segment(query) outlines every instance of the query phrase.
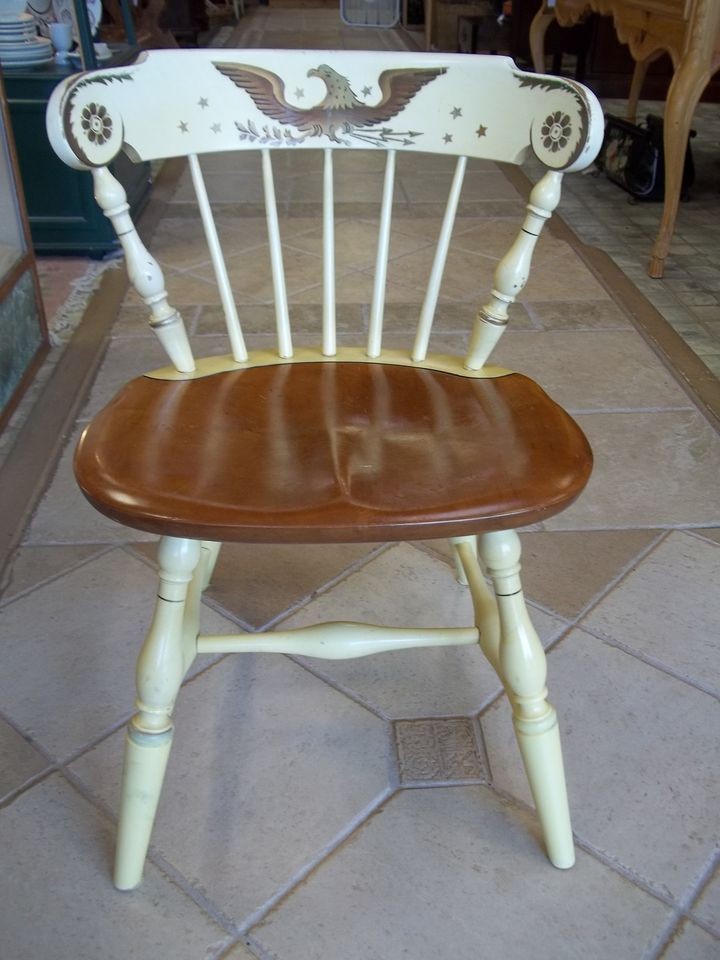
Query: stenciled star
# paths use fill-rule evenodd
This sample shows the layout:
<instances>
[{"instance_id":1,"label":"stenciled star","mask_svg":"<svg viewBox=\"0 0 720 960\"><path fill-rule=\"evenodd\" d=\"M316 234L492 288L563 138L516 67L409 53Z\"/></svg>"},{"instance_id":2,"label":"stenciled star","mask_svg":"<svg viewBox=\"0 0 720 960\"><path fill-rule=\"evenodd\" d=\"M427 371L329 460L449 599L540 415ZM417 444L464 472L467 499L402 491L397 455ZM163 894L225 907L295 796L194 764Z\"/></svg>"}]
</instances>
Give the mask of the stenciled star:
<instances>
[{"instance_id":1,"label":"stenciled star","mask_svg":"<svg viewBox=\"0 0 720 960\"><path fill-rule=\"evenodd\" d=\"M217 133L221 132L221 124L216 122L211 125L211 130L212 132L217 134Z\"/></svg>"},{"instance_id":2,"label":"stenciled star","mask_svg":"<svg viewBox=\"0 0 720 960\"><path fill-rule=\"evenodd\" d=\"M189 128L188 122L182 121L178 124L179 131L184 132L188 132Z\"/></svg>"},{"instance_id":3,"label":"stenciled star","mask_svg":"<svg viewBox=\"0 0 720 960\"><path fill-rule=\"evenodd\" d=\"M208 103L208 99L203 97L202 96L198 102L198 105L203 109L207 108L209 104Z\"/></svg>"},{"instance_id":4,"label":"stenciled star","mask_svg":"<svg viewBox=\"0 0 720 960\"><path fill-rule=\"evenodd\" d=\"M366 86L362 88L362 95L365 96L369 96L372 92L372 87L368 86Z\"/></svg>"},{"instance_id":5,"label":"stenciled star","mask_svg":"<svg viewBox=\"0 0 720 960\"><path fill-rule=\"evenodd\" d=\"M462 116L462 109L458 107L454 107L451 112L452 119L456 119Z\"/></svg>"},{"instance_id":6,"label":"stenciled star","mask_svg":"<svg viewBox=\"0 0 720 960\"><path fill-rule=\"evenodd\" d=\"M476 131L477 136L480 138L485 136L487 132L487 130L486 126L482 125L480 125Z\"/></svg>"},{"instance_id":7,"label":"stenciled star","mask_svg":"<svg viewBox=\"0 0 720 960\"><path fill-rule=\"evenodd\" d=\"M304 89L300 88L296 88L294 92L295 97L299 100L304 98Z\"/></svg>"},{"instance_id":8,"label":"stenciled star","mask_svg":"<svg viewBox=\"0 0 720 960\"><path fill-rule=\"evenodd\" d=\"M448 144L452 142L453 140L453 136L449 134L445 134L443 138L444 142L444 143Z\"/></svg>"}]
</instances>

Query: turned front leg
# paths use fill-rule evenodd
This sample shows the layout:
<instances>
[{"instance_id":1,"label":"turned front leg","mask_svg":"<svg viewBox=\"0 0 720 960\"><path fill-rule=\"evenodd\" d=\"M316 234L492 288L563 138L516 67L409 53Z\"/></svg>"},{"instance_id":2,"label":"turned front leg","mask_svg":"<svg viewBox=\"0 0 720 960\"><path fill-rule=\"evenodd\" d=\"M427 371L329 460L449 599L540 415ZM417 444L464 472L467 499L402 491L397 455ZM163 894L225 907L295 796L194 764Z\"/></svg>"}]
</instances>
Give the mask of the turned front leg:
<instances>
[{"instance_id":1,"label":"turned front leg","mask_svg":"<svg viewBox=\"0 0 720 960\"><path fill-rule=\"evenodd\" d=\"M500 628L499 671L511 695L514 728L537 812L541 825L549 858L554 865L561 868L571 867L575 859L559 733L556 712L547 699L545 653L527 612L520 580L520 541L515 531L487 533L479 537L479 552L494 586L498 609Z\"/></svg>"},{"instance_id":2,"label":"turned front leg","mask_svg":"<svg viewBox=\"0 0 720 960\"><path fill-rule=\"evenodd\" d=\"M198 542L173 538L162 538L158 553L160 583L153 619L137 663L137 712L130 722L127 735L116 854L114 883L119 890L132 889L140 882L172 741L173 726L171 715L175 700L186 671L187 653L184 637L185 605L189 584L198 565L201 550Z\"/></svg>"}]
</instances>

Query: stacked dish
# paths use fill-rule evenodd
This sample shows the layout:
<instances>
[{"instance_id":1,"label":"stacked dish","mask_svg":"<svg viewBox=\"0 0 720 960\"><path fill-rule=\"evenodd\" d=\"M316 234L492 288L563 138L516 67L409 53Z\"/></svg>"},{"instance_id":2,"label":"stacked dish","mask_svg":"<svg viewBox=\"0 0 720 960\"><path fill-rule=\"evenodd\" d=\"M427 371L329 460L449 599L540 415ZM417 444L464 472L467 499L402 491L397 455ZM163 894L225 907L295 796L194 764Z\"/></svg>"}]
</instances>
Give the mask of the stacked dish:
<instances>
[{"instance_id":1,"label":"stacked dish","mask_svg":"<svg viewBox=\"0 0 720 960\"><path fill-rule=\"evenodd\" d=\"M0 65L5 68L33 66L47 63L53 61L53 50L50 40L37 36L34 17L24 12L12 14L8 8L4 6L0 10Z\"/></svg>"}]
</instances>

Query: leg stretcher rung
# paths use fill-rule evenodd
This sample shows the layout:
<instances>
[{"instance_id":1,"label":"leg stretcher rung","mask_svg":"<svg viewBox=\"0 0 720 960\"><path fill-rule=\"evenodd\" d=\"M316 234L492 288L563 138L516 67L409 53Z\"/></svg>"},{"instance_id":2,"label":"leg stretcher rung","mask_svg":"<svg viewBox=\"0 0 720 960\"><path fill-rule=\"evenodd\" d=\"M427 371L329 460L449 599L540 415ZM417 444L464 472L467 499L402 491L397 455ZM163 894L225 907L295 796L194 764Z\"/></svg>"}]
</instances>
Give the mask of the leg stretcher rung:
<instances>
[{"instance_id":1,"label":"leg stretcher rung","mask_svg":"<svg viewBox=\"0 0 720 960\"><path fill-rule=\"evenodd\" d=\"M197 638L197 653L271 652L331 659L349 659L397 649L437 646L466 645L478 643L479 635L477 628L397 628L350 622L329 622L296 629L259 634L219 635L204 635Z\"/></svg>"}]
</instances>

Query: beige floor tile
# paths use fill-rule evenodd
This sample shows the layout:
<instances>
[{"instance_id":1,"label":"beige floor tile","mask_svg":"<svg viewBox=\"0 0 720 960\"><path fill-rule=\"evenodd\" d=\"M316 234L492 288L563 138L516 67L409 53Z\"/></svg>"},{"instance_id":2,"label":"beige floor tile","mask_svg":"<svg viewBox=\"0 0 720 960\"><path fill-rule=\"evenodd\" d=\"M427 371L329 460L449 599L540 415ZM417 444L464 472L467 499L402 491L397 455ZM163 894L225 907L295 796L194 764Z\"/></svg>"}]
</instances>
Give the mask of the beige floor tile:
<instances>
[{"instance_id":1,"label":"beige floor tile","mask_svg":"<svg viewBox=\"0 0 720 960\"><path fill-rule=\"evenodd\" d=\"M0 800L38 774L49 766L48 761L9 724L0 719Z\"/></svg>"},{"instance_id":2,"label":"beige floor tile","mask_svg":"<svg viewBox=\"0 0 720 960\"><path fill-rule=\"evenodd\" d=\"M441 297L456 301L479 297L490 289L494 264L489 258L453 248L448 255L441 288ZM388 265L388 278L389 282L413 289L418 299L422 302L434 260L434 246L428 246L416 252L397 257Z\"/></svg>"},{"instance_id":3,"label":"beige floor tile","mask_svg":"<svg viewBox=\"0 0 720 960\"><path fill-rule=\"evenodd\" d=\"M539 531L524 531L521 536L522 548L522 579L526 597L568 619L573 619L618 576L627 565L657 537L657 531L622 531L547 532ZM452 561L452 549L448 541L426 541L427 546Z\"/></svg>"},{"instance_id":4,"label":"beige floor tile","mask_svg":"<svg viewBox=\"0 0 720 960\"><path fill-rule=\"evenodd\" d=\"M581 838L675 897L680 897L706 861L717 841L719 712L717 702L705 694L576 629L555 648L549 656L549 691L559 716L574 829ZM509 710L503 698L481 718L494 784L531 803L518 751L513 746Z\"/></svg>"},{"instance_id":5,"label":"beige floor tile","mask_svg":"<svg viewBox=\"0 0 720 960\"><path fill-rule=\"evenodd\" d=\"M609 300L591 301L552 301L528 300L525 305L529 314L538 321L539 325L545 330L603 329L632 328L629 319L616 304Z\"/></svg>"},{"instance_id":6,"label":"beige floor tile","mask_svg":"<svg viewBox=\"0 0 720 960\"><path fill-rule=\"evenodd\" d=\"M717 522L720 512L720 488L716 480L720 472L720 438L701 414L695 411L661 412L578 415L577 420L589 440L594 452L594 470L586 490L569 509L546 522L547 529L629 528L712 524Z\"/></svg>"},{"instance_id":7,"label":"beige floor tile","mask_svg":"<svg viewBox=\"0 0 720 960\"><path fill-rule=\"evenodd\" d=\"M161 264L180 269L211 261L211 257L201 222L169 218L163 220L153 236L151 246L153 254ZM264 219L244 218L242 224L231 225L220 220L216 224L220 244L225 256L242 253L243 251L267 243L267 230Z\"/></svg>"},{"instance_id":8,"label":"beige floor tile","mask_svg":"<svg viewBox=\"0 0 720 960\"><path fill-rule=\"evenodd\" d=\"M453 247L486 256L496 261L505 255L515 240L522 225L521 221L492 219L479 222L472 221L472 226L465 229L460 228L454 231L452 243ZM568 254L569 248L567 244L548 233L542 233L533 252L533 270L541 269L550 260Z\"/></svg>"},{"instance_id":9,"label":"beige floor tile","mask_svg":"<svg viewBox=\"0 0 720 960\"><path fill-rule=\"evenodd\" d=\"M610 299L608 292L589 270L574 251L568 248L565 253L548 260L538 269L531 272L529 280L520 297L520 301L538 301L555 299L560 300L569 296L574 300L595 300Z\"/></svg>"},{"instance_id":10,"label":"beige floor tile","mask_svg":"<svg viewBox=\"0 0 720 960\"><path fill-rule=\"evenodd\" d=\"M335 224L335 262L337 270L374 268L377 253L378 239L378 222L341 220ZM320 258L323 256L323 232L321 224L314 230L309 231L290 240L288 245ZM391 236L389 255L391 259L427 245L427 241L420 237L413 237L405 233L394 230Z\"/></svg>"},{"instance_id":11,"label":"beige floor tile","mask_svg":"<svg viewBox=\"0 0 720 960\"><path fill-rule=\"evenodd\" d=\"M474 623L468 589L456 583L453 573L446 564L409 545L399 545L390 549L285 621L283 626L290 627L337 619L402 626L468 626ZM396 718L467 714L475 712L500 690L499 682L477 646L419 649L381 654L356 660L340 661L308 660L314 670L353 692L389 716ZM534 608L530 613L544 643L556 637L563 628L562 622Z\"/></svg>"},{"instance_id":12,"label":"beige floor tile","mask_svg":"<svg viewBox=\"0 0 720 960\"><path fill-rule=\"evenodd\" d=\"M131 530L100 514L84 497L76 482L72 467L75 448L85 424L80 424L70 437L58 464L55 474L38 505L31 522L25 533L24 542L26 546L42 544L95 543L114 543L140 539L155 540L154 536L143 531Z\"/></svg>"},{"instance_id":13,"label":"beige floor tile","mask_svg":"<svg viewBox=\"0 0 720 960\"><path fill-rule=\"evenodd\" d=\"M554 400L571 412L602 410L675 407L694 409L686 393L635 331L613 331L529 332L510 330L497 346L492 356L493 363L520 371L538 381Z\"/></svg>"},{"instance_id":14,"label":"beige floor tile","mask_svg":"<svg viewBox=\"0 0 720 960\"><path fill-rule=\"evenodd\" d=\"M336 302L343 305L356 304L370 305L373 297L373 283L374 279L372 271L352 272L336 277ZM385 299L388 304L400 303L405 304L422 303L423 291L397 283L388 281L385 288ZM322 300L322 287L319 282L305 290L294 293L291 298L291 303L306 304L319 304Z\"/></svg>"},{"instance_id":15,"label":"beige floor tile","mask_svg":"<svg viewBox=\"0 0 720 960\"><path fill-rule=\"evenodd\" d=\"M674 533L658 547L592 611L583 623L588 629L668 667L670 671L720 695L720 590L720 546L682 533Z\"/></svg>"},{"instance_id":16,"label":"beige floor tile","mask_svg":"<svg viewBox=\"0 0 720 960\"><path fill-rule=\"evenodd\" d=\"M696 530L695 533L707 539L720 543L720 527L713 527L711 528L704 528Z\"/></svg>"},{"instance_id":17,"label":"beige floor tile","mask_svg":"<svg viewBox=\"0 0 720 960\"><path fill-rule=\"evenodd\" d=\"M164 271L165 286L169 302L173 307L181 308L184 313L190 306L201 304L218 304L220 300L212 268L198 268L205 271L202 275L180 272L169 268ZM124 303L129 306L142 306L142 301L134 290L130 290ZM248 298L243 296L243 291L238 289L235 293L237 301Z\"/></svg>"},{"instance_id":18,"label":"beige floor tile","mask_svg":"<svg viewBox=\"0 0 720 960\"><path fill-rule=\"evenodd\" d=\"M294 337L304 334L315 334L315 344L319 343L322 327L322 306L321 302L299 304L293 299L289 310L291 330ZM239 316L244 335L249 336L257 333L274 335L276 328L276 317L274 304L244 305L239 312ZM363 342L363 332L367 326L366 313L360 304L345 304L337 304L336 313L336 328L338 332L355 332L358 342ZM220 307L204 307L200 315L196 329L198 334L222 334L224 330L224 316ZM202 351L202 342L193 341L198 353Z\"/></svg>"},{"instance_id":19,"label":"beige floor tile","mask_svg":"<svg viewBox=\"0 0 720 960\"><path fill-rule=\"evenodd\" d=\"M0 920L4 955L15 960L37 960L44 957L62 960L143 960L150 956L171 956L180 960L196 960L228 939L227 934L154 867L148 867L142 890L124 895L115 891L110 882L111 830L106 820L64 781L56 776L27 792L0 813L0 829L5 867L0 875Z\"/></svg>"},{"instance_id":20,"label":"beige floor tile","mask_svg":"<svg viewBox=\"0 0 720 960\"><path fill-rule=\"evenodd\" d=\"M253 627L259 628L304 599L308 599L329 581L339 576L348 567L360 561L374 549L374 545L336 544L318 546L246 544L225 544L222 549L207 595L227 612ZM155 560L155 545L138 544L135 549Z\"/></svg>"},{"instance_id":21,"label":"beige floor tile","mask_svg":"<svg viewBox=\"0 0 720 960\"><path fill-rule=\"evenodd\" d=\"M3 572L2 598L1 602L5 603L14 597L31 589L44 581L49 580L95 555L102 548L92 545L65 545L46 547L27 547L19 549Z\"/></svg>"},{"instance_id":22,"label":"beige floor tile","mask_svg":"<svg viewBox=\"0 0 720 960\"><path fill-rule=\"evenodd\" d=\"M183 689L176 708L176 734L154 836L154 844L171 863L195 883L234 920L239 921L259 907L324 848L355 817L387 789L390 742L383 722L284 657L248 654L225 659ZM119 790L123 734L117 734L74 763L72 770L114 809Z\"/></svg>"},{"instance_id":23,"label":"beige floor tile","mask_svg":"<svg viewBox=\"0 0 720 960\"><path fill-rule=\"evenodd\" d=\"M431 202L446 203L454 170L454 166L446 171L408 172L400 174L400 184L411 204L420 204ZM483 171L470 172L466 174L463 186L462 201L467 202L482 200L517 199L517 192L504 175L496 169Z\"/></svg>"},{"instance_id":24,"label":"beige floor tile","mask_svg":"<svg viewBox=\"0 0 720 960\"><path fill-rule=\"evenodd\" d=\"M316 960L407 957L424 960L453 956L454 960L475 960L479 957L517 958L530 955L538 960L575 960L580 954L588 960L641 957L664 921L666 908L584 853L571 873L552 869L538 846L531 818L480 786L403 791L251 933L278 960ZM312 936L298 937L298 929L312 930Z\"/></svg>"},{"instance_id":25,"label":"beige floor tile","mask_svg":"<svg viewBox=\"0 0 720 960\"><path fill-rule=\"evenodd\" d=\"M227 171L221 172L217 171L210 177L205 178L205 184L210 203L239 202L246 200L255 201L262 197L262 179L260 174L252 172L238 173ZM189 175L180 182L172 200L181 202L196 201L195 192Z\"/></svg>"},{"instance_id":26,"label":"beige floor tile","mask_svg":"<svg viewBox=\"0 0 720 960\"><path fill-rule=\"evenodd\" d=\"M119 312L117 320L112 330L112 339L118 339L142 337L155 340L156 336L149 324L150 312L147 307L137 303L133 306L123 306ZM190 307L180 311L188 332L191 328L192 321L198 308Z\"/></svg>"},{"instance_id":27,"label":"beige floor tile","mask_svg":"<svg viewBox=\"0 0 720 960\"><path fill-rule=\"evenodd\" d=\"M114 551L61 577L6 605L0 615L4 668L0 678L0 701L7 716L54 757L64 758L115 725L133 710L135 661L152 615L157 581L145 563L121 551ZM204 631L227 632L233 628L223 617L208 609L203 610Z\"/></svg>"},{"instance_id":28,"label":"beige floor tile","mask_svg":"<svg viewBox=\"0 0 720 960\"><path fill-rule=\"evenodd\" d=\"M227 267L229 279L235 296L238 301L248 300L256 302L273 300L273 291L268 248L264 246L254 248L244 253L227 258ZM293 293L322 282L322 260L315 256L290 248L286 244L283 254L286 287L289 295ZM197 275L209 280L213 277L212 267L207 266L198 268Z\"/></svg>"},{"instance_id":29,"label":"beige floor tile","mask_svg":"<svg viewBox=\"0 0 720 960\"><path fill-rule=\"evenodd\" d=\"M720 941L709 934L704 930L688 921L680 929L667 949L662 955L663 960L716 960L720 952Z\"/></svg>"},{"instance_id":30,"label":"beige floor tile","mask_svg":"<svg viewBox=\"0 0 720 960\"><path fill-rule=\"evenodd\" d=\"M80 419L86 420L91 418L108 403L122 387L132 379L158 368L171 365L168 357L159 342L154 338L150 341L143 341L139 349L137 340L113 340L110 344L87 402L81 411ZM226 335L219 335L214 337L206 336L200 341L191 340L191 345L198 356L219 355L230 351Z\"/></svg>"},{"instance_id":31,"label":"beige floor tile","mask_svg":"<svg viewBox=\"0 0 720 960\"><path fill-rule=\"evenodd\" d=\"M694 905L691 912L698 918L711 925L717 934L720 935L720 867L718 867L713 878L703 892L700 898Z\"/></svg>"}]
</instances>

